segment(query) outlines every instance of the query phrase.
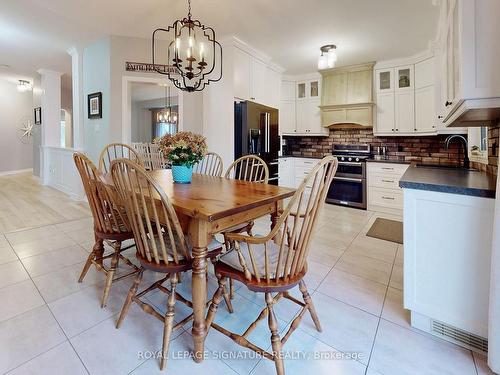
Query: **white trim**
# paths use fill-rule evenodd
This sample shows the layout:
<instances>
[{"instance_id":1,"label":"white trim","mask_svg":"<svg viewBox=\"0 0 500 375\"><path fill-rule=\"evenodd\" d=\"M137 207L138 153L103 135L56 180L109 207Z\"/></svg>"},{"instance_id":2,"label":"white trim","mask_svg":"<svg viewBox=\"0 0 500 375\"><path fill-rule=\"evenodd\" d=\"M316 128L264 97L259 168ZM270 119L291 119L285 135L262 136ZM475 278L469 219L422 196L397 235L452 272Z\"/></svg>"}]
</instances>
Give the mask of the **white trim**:
<instances>
[{"instance_id":1,"label":"white trim","mask_svg":"<svg viewBox=\"0 0 500 375\"><path fill-rule=\"evenodd\" d=\"M0 172L0 176L4 176L9 175L18 174L22 173L31 172L33 171L33 168L27 168L29 169L24 169L16 170L6 171Z\"/></svg>"},{"instance_id":2,"label":"white trim","mask_svg":"<svg viewBox=\"0 0 500 375\"><path fill-rule=\"evenodd\" d=\"M122 142L126 144L131 144L131 83L135 82L142 83L154 83L161 84L170 83L166 77L156 77L134 76L122 76ZM178 109L179 115L178 130L183 131L183 96L185 93L175 87L171 87L178 93Z\"/></svg>"}]
</instances>

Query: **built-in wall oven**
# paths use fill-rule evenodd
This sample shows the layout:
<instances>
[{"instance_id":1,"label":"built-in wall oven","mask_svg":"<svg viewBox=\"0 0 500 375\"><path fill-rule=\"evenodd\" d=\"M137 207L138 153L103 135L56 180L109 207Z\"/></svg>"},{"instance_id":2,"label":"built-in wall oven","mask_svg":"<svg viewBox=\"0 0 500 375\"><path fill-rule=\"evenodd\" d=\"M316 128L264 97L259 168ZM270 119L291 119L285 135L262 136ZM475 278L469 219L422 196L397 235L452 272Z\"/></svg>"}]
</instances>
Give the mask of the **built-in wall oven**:
<instances>
[{"instance_id":1,"label":"built-in wall oven","mask_svg":"<svg viewBox=\"0 0 500 375\"><path fill-rule=\"evenodd\" d=\"M370 144L333 144L333 155L337 157L339 163L338 168L328 192L326 202L341 205L354 207L364 209L367 207L366 193L366 161L370 156Z\"/></svg>"}]
</instances>

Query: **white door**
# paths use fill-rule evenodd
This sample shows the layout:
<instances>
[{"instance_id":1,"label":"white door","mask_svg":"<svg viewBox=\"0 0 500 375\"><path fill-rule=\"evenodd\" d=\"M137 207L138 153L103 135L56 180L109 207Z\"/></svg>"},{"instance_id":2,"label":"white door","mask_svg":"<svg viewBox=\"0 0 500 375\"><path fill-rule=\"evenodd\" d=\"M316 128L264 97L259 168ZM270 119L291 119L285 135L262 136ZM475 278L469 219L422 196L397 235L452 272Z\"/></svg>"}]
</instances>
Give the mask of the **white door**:
<instances>
[{"instance_id":1,"label":"white door","mask_svg":"<svg viewBox=\"0 0 500 375\"><path fill-rule=\"evenodd\" d=\"M280 102L279 115L279 130L281 134L292 134L296 133L296 121L295 104L295 100L283 100Z\"/></svg>"},{"instance_id":2,"label":"white door","mask_svg":"<svg viewBox=\"0 0 500 375\"><path fill-rule=\"evenodd\" d=\"M295 82L293 81L281 81L281 90L280 94L281 96L281 100L283 100L290 101L295 100Z\"/></svg>"},{"instance_id":3,"label":"white door","mask_svg":"<svg viewBox=\"0 0 500 375\"><path fill-rule=\"evenodd\" d=\"M308 133L321 134L325 133L325 129L321 126L321 112L319 107L320 103L320 99L312 99L308 101L307 112L307 123Z\"/></svg>"},{"instance_id":4,"label":"white door","mask_svg":"<svg viewBox=\"0 0 500 375\"><path fill-rule=\"evenodd\" d=\"M415 90L415 128L417 132L432 132L436 130L436 126L435 121L436 121L435 108L435 99L434 95L435 89L433 85L429 86L418 89Z\"/></svg>"},{"instance_id":5,"label":"white door","mask_svg":"<svg viewBox=\"0 0 500 375\"><path fill-rule=\"evenodd\" d=\"M376 106L377 112L377 116L376 133L391 133L395 131L395 100L394 93L389 92L387 93L381 93L377 95L377 102Z\"/></svg>"},{"instance_id":6,"label":"white door","mask_svg":"<svg viewBox=\"0 0 500 375\"><path fill-rule=\"evenodd\" d=\"M234 52L234 65L233 69L234 79L234 96L239 99L246 100L250 99L251 79L251 71L252 57L248 54L241 50L235 47Z\"/></svg>"},{"instance_id":7,"label":"white door","mask_svg":"<svg viewBox=\"0 0 500 375\"><path fill-rule=\"evenodd\" d=\"M297 121L296 126L296 132L300 134L305 134L309 132L308 119L308 111L309 105L308 101L304 100L300 101L296 101L296 120Z\"/></svg>"},{"instance_id":8,"label":"white door","mask_svg":"<svg viewBox=\"0 0 500 375\"><path fill-rule=\"evenodd\" d=\"M266 104L274 108L279 108L281 95L280 96L281 84L281 77L280 73L268 67L266 69L266 84L265 88L266 92Z\"/></svg>"},{"instance_id":9,"label":"white door","mask_svg":"<svg viewBox=\"0 0 500 375\"><path fill-rule=\"evenodd\" d=\"M397 92L395 94L395 128L396 134L410 134L415 132L415 95L413 90L409 91Z\"/></svg>"}]
</instances>

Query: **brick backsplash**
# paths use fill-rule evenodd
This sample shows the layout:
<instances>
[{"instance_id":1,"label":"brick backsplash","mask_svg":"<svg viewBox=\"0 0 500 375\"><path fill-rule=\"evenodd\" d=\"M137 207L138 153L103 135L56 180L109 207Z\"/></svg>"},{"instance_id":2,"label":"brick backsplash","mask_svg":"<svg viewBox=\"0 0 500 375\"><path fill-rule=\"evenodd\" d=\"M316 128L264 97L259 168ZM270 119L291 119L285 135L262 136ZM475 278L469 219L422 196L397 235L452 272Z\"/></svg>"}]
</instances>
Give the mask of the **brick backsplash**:
<instances>
[{"instance_id":1,"label":"brick backsplash","mask_svg":"<svg viewBox=\"0 0 500 375\"><path fill-rule=\"evenodd\" d=\"M331 129L328 137L309 137L285 136L288 146L288 154L292 156L321 157L331 154L333 143L345 144L356 143L369 143L374 151L377 146L386 147L389 159L402 159L417 163L425 163L455 165L461 164L463 160L463 153L462 146L455 140L450 145L450 149L446 149L444 143L447 135L412 137L377 137L373 135L372 129ZM472 162L472 167L497 175L498 149L500 127L489 128L488 134L489 158L489 165Z\"/></svg>"}]
</instances>

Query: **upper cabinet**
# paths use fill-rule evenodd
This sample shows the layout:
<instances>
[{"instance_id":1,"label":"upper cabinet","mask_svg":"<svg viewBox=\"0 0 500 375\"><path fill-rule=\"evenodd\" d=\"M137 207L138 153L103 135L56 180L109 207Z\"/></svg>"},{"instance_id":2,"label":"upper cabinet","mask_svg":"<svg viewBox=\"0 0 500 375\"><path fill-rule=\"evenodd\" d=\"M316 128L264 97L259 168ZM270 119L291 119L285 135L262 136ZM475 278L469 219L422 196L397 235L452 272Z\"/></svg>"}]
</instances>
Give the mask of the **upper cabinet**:
<instances>
[{"instance_id":1,"label":"upper cabinet","mask_svg":"<svg viewBox=\"0 0 500 375\"><path fill-rule=\"evenodd\" d=\"M242 100L248 100L276 108L278 108L280 103L281 72L280 72L268 63L235 46L233 57L233 69L234 91L234 98Z\"/></svg>"},{"instance_id":2,"label":"upper cabinet","mask_svg":"<svg viewBox=\"0 0 500 375\"><path fill-rule=\"evenodd\" d=\"M279 109L279 124L280 134L291 135L327 136L330 131L321 126L320 99L321 97L321 87L322 83L319 75L315 75L313 79L311 75L305 76L290 77L288 80L281 81L281 99Z\"/></svg>"},{"instance_id":3,"label":"upper cabinet","mask_svg":"<svg viewBox=\"0 0 500 375\"><path fill-rule=\"evenodd\" d=\"M500 34L500 24L497 19L500 12L500 1L494 0L442 0L441 5L440 34L438 38L439 63L441 80L440 99L437 110L443 123L447 126L480 126L497 120L500 116L500 77L497 66L500 59L500 44L497 39Z\"/></svg>"},{"instance_id":4,"label":"upper cabinet","mask_svg":"<svg viewBox=\"0 0 500 375\"><path fill-rule=\"evenodd\" d=\"M326 127L349 124L364 126L372 126L373 108L373 87L372 83L373 71L373 63L330 69L321 71L322 76L321 113L321 124Z\"/></svg>"}]
</instances>

